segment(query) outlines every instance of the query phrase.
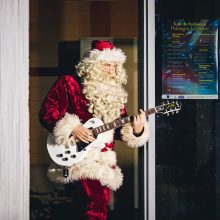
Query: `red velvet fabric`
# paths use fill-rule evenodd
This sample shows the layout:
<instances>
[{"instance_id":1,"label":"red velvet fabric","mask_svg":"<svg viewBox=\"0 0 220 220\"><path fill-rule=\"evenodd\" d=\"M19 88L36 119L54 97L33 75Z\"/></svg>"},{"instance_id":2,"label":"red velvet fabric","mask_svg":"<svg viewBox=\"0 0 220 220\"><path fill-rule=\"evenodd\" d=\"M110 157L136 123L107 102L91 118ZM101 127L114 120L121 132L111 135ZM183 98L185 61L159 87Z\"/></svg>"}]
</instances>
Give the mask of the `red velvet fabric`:
<instances>
[{"instance_id":1,"label":"red velvet fabric","mask_svg":"<svg viewBox=\"0 0 220 220\"><path fill-rule=\"evenodd\" d=\"M107 41L103 41L95 40L92 42L92 49L96 49L102 51L105 49L113 49L114 47L114 46L111 42Z\"/></svg>"},{"instance_id":2,"label":"red velvet fabric","mask_svg":"<svg viewBox=\"0 0 220 220\"><path fill-rule=\"evenodd\" d=\"M103 187L98 180L88 180L84 179L75 183L74 182L75 192L75 200L77 197L78 209L79 209L81 213L80 220L106 220L107 218L107 210L110 199L110 191L107 187Z\"/></svg>"},{"instance_id":3,"label":"red velvet fabric","mask_svg":"<svg viewBox=\"0 0 220 220\"><path fill-rule=\"evenodd\" d=\"M108 205L110 201L110 191L107 187L103 187L98 180L84 179L81 180L76 182L70 183L66 186L66 188L73 201L73 218L71 219L80 220L107 220Z\"/></svg>"},{"instance_id":4,"label":"red velvet fabric","mask_svg":"<svg viewBox=\"0 0 220 220\"><path fill-rule=\"evenodd\" d=\"M83 123L93 116L88 112L87 101L84 96L81 92L80 84L76 81L72 75L66 75L60 77L55 83L50 90L41 106L39 117L41 124L45 127L51 132L52 132L56 122L64 116L66 112L78 115L82 122Z\"/></svg>"}]
</instances>

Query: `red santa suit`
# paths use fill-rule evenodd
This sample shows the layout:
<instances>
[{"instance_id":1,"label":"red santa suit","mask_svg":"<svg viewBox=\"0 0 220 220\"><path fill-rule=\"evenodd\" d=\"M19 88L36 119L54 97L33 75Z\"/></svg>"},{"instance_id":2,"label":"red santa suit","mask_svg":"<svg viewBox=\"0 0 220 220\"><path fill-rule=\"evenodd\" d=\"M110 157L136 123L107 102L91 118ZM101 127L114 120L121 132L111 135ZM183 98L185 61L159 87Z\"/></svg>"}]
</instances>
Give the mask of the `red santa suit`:
<instances>
[{"instance_id":1,"label":"red santa suit","mask_svg":"<svg viewBox=\"0 0 220 220\"><path fill-rule=\"evenodd\" d=\"M115 62L121 65L125 62L126 57L120 49L114 47L110 42L102 41L94 41L92 51L79 63L79 74L85 81L81 84L71 75L61 76L52 87L41 106L39 117L42 125L54 134L57 143L67 145L71 142L76 141L71 134L75 126L85 123L89 119L93 117L98 117L105 122L112 121L119 117L125 117L127 114L124 105L127 100L127 94L121 85L126 77L122 76L126 73L122 70L121 76L116 80L109 79L105 81L100 77L95 78L85 74L97 62ZM140 136L134 136L132 126L128 123L120 129L107 131L103 137L101 145L89 151L85 158L76 164L69 168L69 175L67 178L63 177L63 169L54 163L49 167L48 176L51 181L58 183L73 183L78 201L81 206L82 219L95 220L106 220L107 216L107 207L110 200L110 190L116 190L122 185L123 177L121 170L117 165L116 154L114 150L114 140L119 139L123 140L131 147L135 147L142 146L147 141L149 134L148 125L146 121L143 132ZM92 102L95 98L99 102ZM88 62L90 64L87 69ZM93 97L90 96L93 92Z\"/></svg>"}]
</instances>

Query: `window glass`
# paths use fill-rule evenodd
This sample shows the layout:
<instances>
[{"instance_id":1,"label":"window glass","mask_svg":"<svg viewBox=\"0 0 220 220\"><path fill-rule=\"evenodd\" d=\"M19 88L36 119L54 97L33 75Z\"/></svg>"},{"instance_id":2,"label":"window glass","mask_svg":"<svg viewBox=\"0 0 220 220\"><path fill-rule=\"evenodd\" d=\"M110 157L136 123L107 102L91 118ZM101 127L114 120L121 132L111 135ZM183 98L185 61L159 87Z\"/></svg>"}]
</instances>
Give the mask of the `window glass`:
<instances>
[{"instance_id":1,"label":"window glass","mask_svg":"<svg viewBox=\"0 0 220 220\"><path fill-rule=\"evenodd\" d=\"M158 220L209 220L220 219L219 203L220 153L220 119L219 115L220 109L220 104L219 99L209 99L207 98L203 100L199 99L193 99L181 100L182 105L182 109L179 114L171 117L156 117L156 218ZM164 57L162 56L164 35L162 30L164 21L183 20L194 22L204 20L219 20L220 1L184 1L158 0L156 3L156 87L156 102L159 103L162 98L162 76ZM219 52L217 47L217 66ZM217 37L217 45L219 40Z\"/></svg>"}]
</instances>

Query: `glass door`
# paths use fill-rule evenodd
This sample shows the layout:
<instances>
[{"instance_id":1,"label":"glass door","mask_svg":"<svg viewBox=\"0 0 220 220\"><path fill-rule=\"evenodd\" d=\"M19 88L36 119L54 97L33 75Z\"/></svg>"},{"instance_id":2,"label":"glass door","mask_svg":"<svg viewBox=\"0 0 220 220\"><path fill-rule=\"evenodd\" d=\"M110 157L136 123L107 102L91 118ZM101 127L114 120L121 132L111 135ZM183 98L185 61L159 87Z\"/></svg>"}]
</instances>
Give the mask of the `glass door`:
<instances>
[{"instance_id":1,"label":"glass door","mask_svg":"<svg viewBox=\"0 0 220 220\"><path fill-rule=\"evenodd\" d=\"M219 190L220 176L220 102L217 98L218 94L218 58L219 54L218 43L219 39L218 35L220 8L220 2L216 0L210 1L196 0L184 1L162 0L157 0L155 3L156 48L155 64L156 69L155 74L155 99L157 103L170 98L178 99L182 98L182 109L179 114L171 117L156 117L155 144L156 184L156 220L216 220L220 218L219 204L220 198ZM212 83L216 85L215 97L210 96ZM180 68L184 76L180 77ZM180 60L180 54L182 54L181 63ZM199 97L194 95L199 93ZM171 82L167 83L170 78ZM170 47L170 51L166 50ZM190 75L189 79L186 75ZM183 95L178 94L179 91Z\"/></svg>"}]
</instances>

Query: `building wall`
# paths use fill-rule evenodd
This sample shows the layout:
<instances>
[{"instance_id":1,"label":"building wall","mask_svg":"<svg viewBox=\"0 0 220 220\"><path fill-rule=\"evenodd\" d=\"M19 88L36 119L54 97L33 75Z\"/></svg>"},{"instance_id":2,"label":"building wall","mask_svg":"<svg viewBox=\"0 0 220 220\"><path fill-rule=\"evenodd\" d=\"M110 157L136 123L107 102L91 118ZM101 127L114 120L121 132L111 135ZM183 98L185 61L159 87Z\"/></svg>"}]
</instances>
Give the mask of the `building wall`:
<instances>
[{"instance_id":1,"label":"building wall","mask_svg":"<svg viewBox=\"0 0 220 220\"><path fill-rule=\"evenodd\" d=\"M29 93L28 88L28 37L28 31L29 19L28 15L29 7L29 2L26 0L12 1L0 1L0 220L29 220L29 170L30 166L29 161L29 120L28 97Z\"/></svg>"}]
</instances>

